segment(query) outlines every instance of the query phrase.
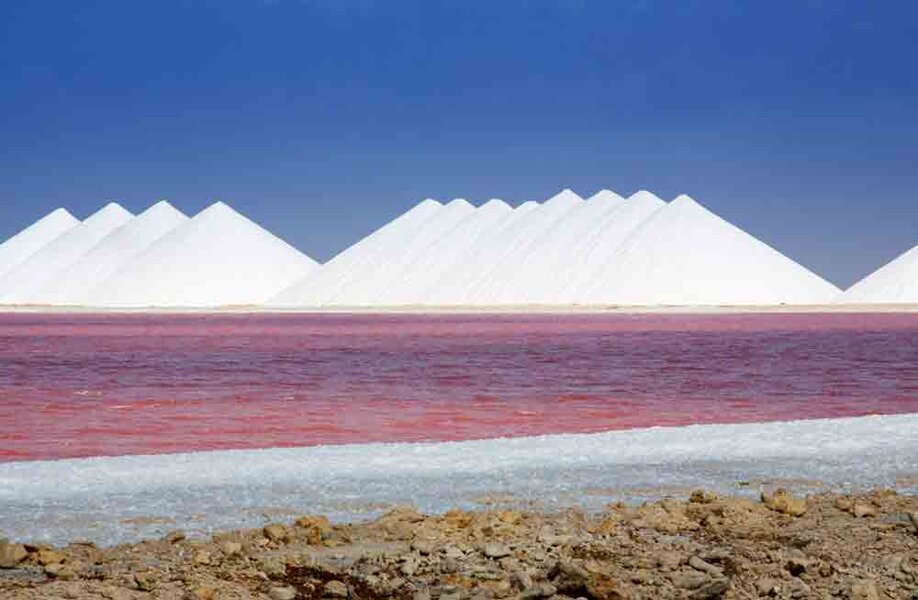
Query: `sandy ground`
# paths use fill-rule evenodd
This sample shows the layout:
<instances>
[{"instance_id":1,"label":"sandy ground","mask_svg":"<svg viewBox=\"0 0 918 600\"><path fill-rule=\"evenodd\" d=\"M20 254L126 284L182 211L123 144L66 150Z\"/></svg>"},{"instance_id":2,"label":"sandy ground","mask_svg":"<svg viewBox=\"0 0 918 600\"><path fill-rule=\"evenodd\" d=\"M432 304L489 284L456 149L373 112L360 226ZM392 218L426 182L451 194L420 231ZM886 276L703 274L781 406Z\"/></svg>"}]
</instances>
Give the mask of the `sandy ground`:
<instances>
[{"instance_id":1,"label":"sandy ground","mask_svg":"<svg viewBox=\"0 0 918 600\"><path fill-rule=\"evenodd\" d=\"M293 522L269 524L262 529L225 532L204 540L189 539L177 530L160 539L108 548L77 541L63 547L0 543L0 596L5 600L52 598L128 600L165 599L179 600L353 598L401 598L413 600L483 600L491 598L610 599L703 598L800 598L868 600L918 598L918 497L880 490L853 496L830 494L796 497L779 490L764 492L761 500L722 498L700 490L683 499L670 498L633 507L616 504L594 513L571 509L549 514L511 510L468 512L453 509L442 515L423 515L411 508L395 508L373 522L333 526L322 516L302 516Z\"/></svg>"}]
</instances>

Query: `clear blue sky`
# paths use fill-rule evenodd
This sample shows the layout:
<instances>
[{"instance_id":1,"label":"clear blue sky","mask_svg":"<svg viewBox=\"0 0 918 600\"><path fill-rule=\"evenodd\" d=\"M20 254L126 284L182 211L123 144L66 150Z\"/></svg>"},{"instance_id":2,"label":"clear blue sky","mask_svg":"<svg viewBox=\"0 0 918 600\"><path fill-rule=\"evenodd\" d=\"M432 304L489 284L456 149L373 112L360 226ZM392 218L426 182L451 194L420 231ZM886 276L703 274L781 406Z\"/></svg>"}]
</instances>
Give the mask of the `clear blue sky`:
<instances>
[{"instance_id":1,"label":"clear blue sky","mask_svg":"<svg viewBox=\"0 0 918 600\"><path fill-rule=\"evenodd\" d=\"M0 4L0 239L61 204L82 218L109 199L137 212L162 197L191 214L217 198L226 201L317 259L324 260L422 198L540 200L567 186L585 195L605 186L626 194L645 187L668 199L683 192L840 285L847 285L918 241L918 2L543 1L501 0L444 3L354 0L114 0L96 1L6 0Z\"/></svg>"}]
</instances>

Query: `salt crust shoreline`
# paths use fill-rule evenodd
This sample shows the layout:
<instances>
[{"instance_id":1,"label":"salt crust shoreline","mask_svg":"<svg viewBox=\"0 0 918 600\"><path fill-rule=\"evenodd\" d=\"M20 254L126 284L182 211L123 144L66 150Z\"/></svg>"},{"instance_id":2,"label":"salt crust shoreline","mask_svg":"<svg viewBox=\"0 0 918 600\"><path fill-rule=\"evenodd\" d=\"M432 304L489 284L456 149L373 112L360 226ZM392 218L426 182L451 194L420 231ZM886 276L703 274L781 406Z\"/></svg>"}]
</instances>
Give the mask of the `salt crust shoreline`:
<instances>
[{"instance_id":1,"label":"salt crust shoreline","mask_svg":"<svg viewBox=\"0 0 918 600\"><path fill-rule=\"evenodd\" d=\"M594 510L611 501L640 502L700 486L724 494L755 495L761 486L779 482L797 493L854 491L877 487L895 488L902 493L918 493L918 413L910 414L747 424L662 427L589 434L572 434L450 442L367 444L252 450L228 450L175 454L0 463L0 513L6 515L3 534L14 539L59 543L80 538L108 544L154 537L173 527L204 534L259 525L267 514L322 513L339 522L373 518L391 506L409 503L428 513L440 513L452 507L474 508L500 497L509 506L547 511L575 505Z\"/></svg>"}]
</instances>

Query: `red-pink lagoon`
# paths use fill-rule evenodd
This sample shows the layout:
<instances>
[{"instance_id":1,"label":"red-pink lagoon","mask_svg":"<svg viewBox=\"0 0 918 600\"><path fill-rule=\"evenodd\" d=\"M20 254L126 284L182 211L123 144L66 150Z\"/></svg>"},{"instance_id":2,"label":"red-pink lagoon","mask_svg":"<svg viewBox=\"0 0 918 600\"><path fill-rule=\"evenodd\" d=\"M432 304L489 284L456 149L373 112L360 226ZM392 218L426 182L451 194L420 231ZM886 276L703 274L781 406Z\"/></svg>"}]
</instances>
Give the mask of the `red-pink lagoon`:
<instances>
[{"instance_id":1,"label":"red-pink lagoon","mask_svg":"<svg viewBox=\"0 0 918 600\"><path fill-rule=\"evenodd\" d=\"M392 441L450 440L672 425L800 419L918 411L918 314L777 314L645 315L599 314L478 315L34 314L0 314L0 461L221 449Z\"/></svg>"}]
</instances>

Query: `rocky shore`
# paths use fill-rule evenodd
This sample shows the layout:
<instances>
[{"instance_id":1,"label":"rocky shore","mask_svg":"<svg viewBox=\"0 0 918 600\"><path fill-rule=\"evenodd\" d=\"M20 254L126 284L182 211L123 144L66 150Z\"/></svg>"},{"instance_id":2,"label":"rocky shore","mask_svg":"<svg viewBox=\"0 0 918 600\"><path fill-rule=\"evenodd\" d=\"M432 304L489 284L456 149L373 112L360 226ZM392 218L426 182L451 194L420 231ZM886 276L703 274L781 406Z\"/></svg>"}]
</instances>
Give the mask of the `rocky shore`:
<instances>
[{"instance_id":1,"label":"rocky shore","mask_svg":"<svg viewBox=\"0 0 918 600\"><path fill-rule=\"evenodd\" d=\"M453 510L441 515L423 515L410 508L394 509L371 523L332 525L322 516L304 516L291 523L272 523L262 529L221 533L207 540L190 539L177 530L161 539L103 549L82 541L59 547L0 541L0 598L8 600L104 598L110 600L349 599L464 600L498 598L598 599L715 598L845 598L853 600L918 599L918 498L886 490L853 496L825 494L800 498L779 490L763 494L761 501L719 497L699 490L686 499L665 499L635 507L612 505L602 512L588 514L576 509L550 514L504 510L472 512Z\"/></svg>"}]
</instances>

